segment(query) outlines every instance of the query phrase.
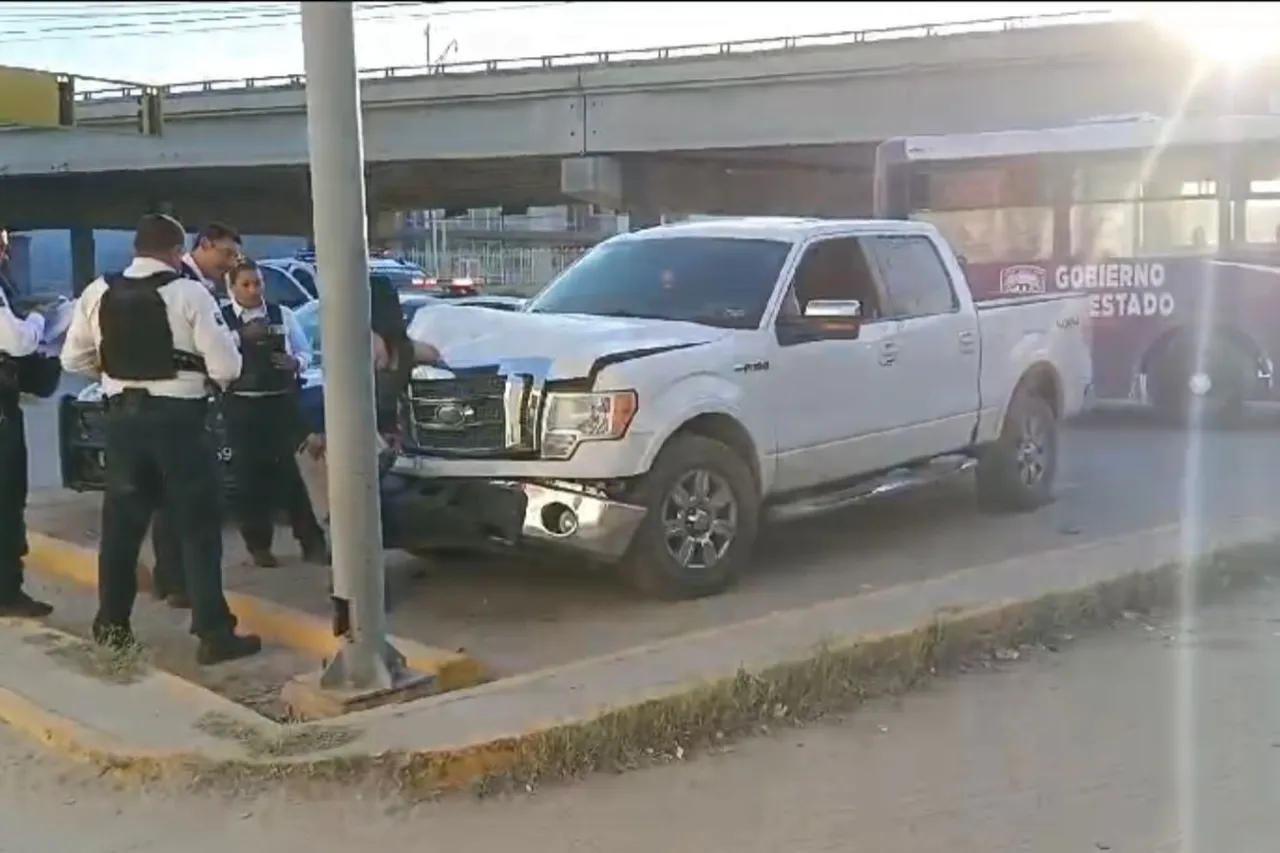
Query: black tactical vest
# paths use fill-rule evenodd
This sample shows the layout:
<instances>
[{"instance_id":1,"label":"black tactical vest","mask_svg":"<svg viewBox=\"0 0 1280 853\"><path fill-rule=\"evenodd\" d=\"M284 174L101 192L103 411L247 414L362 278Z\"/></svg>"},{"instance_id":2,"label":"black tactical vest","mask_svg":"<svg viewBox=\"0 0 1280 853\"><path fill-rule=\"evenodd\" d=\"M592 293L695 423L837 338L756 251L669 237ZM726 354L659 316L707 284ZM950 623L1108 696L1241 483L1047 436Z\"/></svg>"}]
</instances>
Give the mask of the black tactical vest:
<instances>
[{"instance_id":1,"label":"black tactical vest","mask_svg":"<svg viewBox=\"0 0 1280 853\"><path fill-rule=\"evenodd\" d=\"M130 278L118 273L104 276L107 288L100 305L98 318L101 340L99 350L102 372L113 379L125 381L158 381L175 379L179 371L205 373L204 360L197 355L176 349L166 306L160 290L182 276L170 270L142 278Z\"/></svg>"},{"instance_id":2,"label":"black tactical vest","mask_svg":"<svg viewBox=\"0 0 1280 853\"><path fill-rule=\"evenodd\" d=\"M283 312L279 305L268 303L266 307L268 326L268 334L259 340L247 341L242 338L240 347L243 363L240 377L227 388L231 393L246 394L280 394L298 389L298 380L293 371L280 368L272 363L274 355L287 353L287 330L284 323ZM231 330L239 333L245 325L232 303L222 307L224 319Z\"/></svg>"}]
</instances>

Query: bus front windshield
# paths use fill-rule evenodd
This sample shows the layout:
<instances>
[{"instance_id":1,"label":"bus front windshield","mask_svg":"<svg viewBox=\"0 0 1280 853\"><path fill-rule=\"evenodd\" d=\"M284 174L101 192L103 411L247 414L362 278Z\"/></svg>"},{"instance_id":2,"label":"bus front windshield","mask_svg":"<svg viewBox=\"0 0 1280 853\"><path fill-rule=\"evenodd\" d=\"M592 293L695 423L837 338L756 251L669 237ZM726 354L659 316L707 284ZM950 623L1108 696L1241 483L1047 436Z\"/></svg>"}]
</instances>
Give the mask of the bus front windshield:
<instances>
[{"instance_id":1,"label":"bus front windshield","mask_svg":"<svg viewBox=\"0 0 1280 853\"><path fill-rule=\"evenodd\" d=\"M782 240L700 237L621 238L598 246L558 277L528 306L528 312L642 318L689 322L726 328L758 328L793 244Z\"/></svg>"}]
</instances>

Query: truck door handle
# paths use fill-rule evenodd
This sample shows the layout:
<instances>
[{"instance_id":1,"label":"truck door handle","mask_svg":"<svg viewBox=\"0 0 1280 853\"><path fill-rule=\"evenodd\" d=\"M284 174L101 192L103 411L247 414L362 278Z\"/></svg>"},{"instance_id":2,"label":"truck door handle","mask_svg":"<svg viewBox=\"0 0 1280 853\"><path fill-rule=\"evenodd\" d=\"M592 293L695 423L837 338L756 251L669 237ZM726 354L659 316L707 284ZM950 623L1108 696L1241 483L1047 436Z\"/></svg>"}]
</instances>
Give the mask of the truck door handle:
<instances>
[{"instance_id":1,"label":"truck door handle","mask_svg":"<svg viewBox=\"0 0 1280 853\"><path fill-rule=\"evenodd\" d=\"M972 331L965 331L958 334L959 349L962 354L971 354L976 351L977 339L976 333Z\"/></svg>"},{"instance_id":2,"label":"truck door handle","mask_svg":"<svg viewBox=\"0 0 1280 853\"><path fill-rule=\"evenodd\" d=\"M965 331L960 333L959 337L960 343L973 343L976 339L976 333L972 331Z\"/></svg>"}]
</instances>

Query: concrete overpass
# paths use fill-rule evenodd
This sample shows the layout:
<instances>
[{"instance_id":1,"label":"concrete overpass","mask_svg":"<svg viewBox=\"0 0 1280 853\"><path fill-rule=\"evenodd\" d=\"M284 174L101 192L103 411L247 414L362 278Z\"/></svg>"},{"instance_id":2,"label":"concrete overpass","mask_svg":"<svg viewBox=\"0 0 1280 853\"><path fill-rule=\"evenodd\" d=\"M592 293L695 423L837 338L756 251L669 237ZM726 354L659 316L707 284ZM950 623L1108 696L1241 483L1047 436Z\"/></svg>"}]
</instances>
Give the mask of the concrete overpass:
<instances>
[{"instance_id":1,"label":"concrete overpass","mask_svg":"<svg viewBox=\"0 0 1280 853\"><path fill-rule=\"evenodd\" d=\"M366 152L372 212L429 207L553 204L579 198L648 218L661 211L857 213L869 203L867 173L874 144L890 135L957 132L1066 123L1101 114L1173 113L1186 99L1193 63L1187 49L1140 22L1014 19L612 54L606 53L366 72L364 86ZM141 207L167 205L186 219L226 218L254 231L307 233L310 223L303 79L217 81L167 87L164 136L141 140L134 134L136 90L100 91L80 103L77 131L0 131L0 219L21 227L121 227L132 223ZM1242 111L1279 89L1277 68L1261 70L1236 100Z\"/></svg>"}]
</instances>

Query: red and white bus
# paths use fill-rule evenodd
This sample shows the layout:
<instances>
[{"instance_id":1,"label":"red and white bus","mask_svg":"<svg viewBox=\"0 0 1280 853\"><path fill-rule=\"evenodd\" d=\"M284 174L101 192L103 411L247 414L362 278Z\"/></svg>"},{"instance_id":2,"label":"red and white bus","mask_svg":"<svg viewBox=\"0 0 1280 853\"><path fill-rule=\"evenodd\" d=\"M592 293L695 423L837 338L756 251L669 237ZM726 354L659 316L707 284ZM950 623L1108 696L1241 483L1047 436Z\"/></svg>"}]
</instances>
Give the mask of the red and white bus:
<instances>
[{"instance_id":1,"label":"red and white bus","mask_svg":"<svg viewBox=\"0 0 1280 853\"><path fill-rule=\"evenodd\" d=\"M875 203L877 217L916 218L935 223L965 259L976 298L985 299L1085 290L1090 293L1096 392L1100 399L1137 399L1174 416L1183 414L1194 396L1211 412L1230 413L1247 400L1273 399L1272 356L1280 351L1280 115L1165 118L1149 116L1106 118L1058 128L902 138L885 141L876 152Z\"/></svg>"}]
</instances>

